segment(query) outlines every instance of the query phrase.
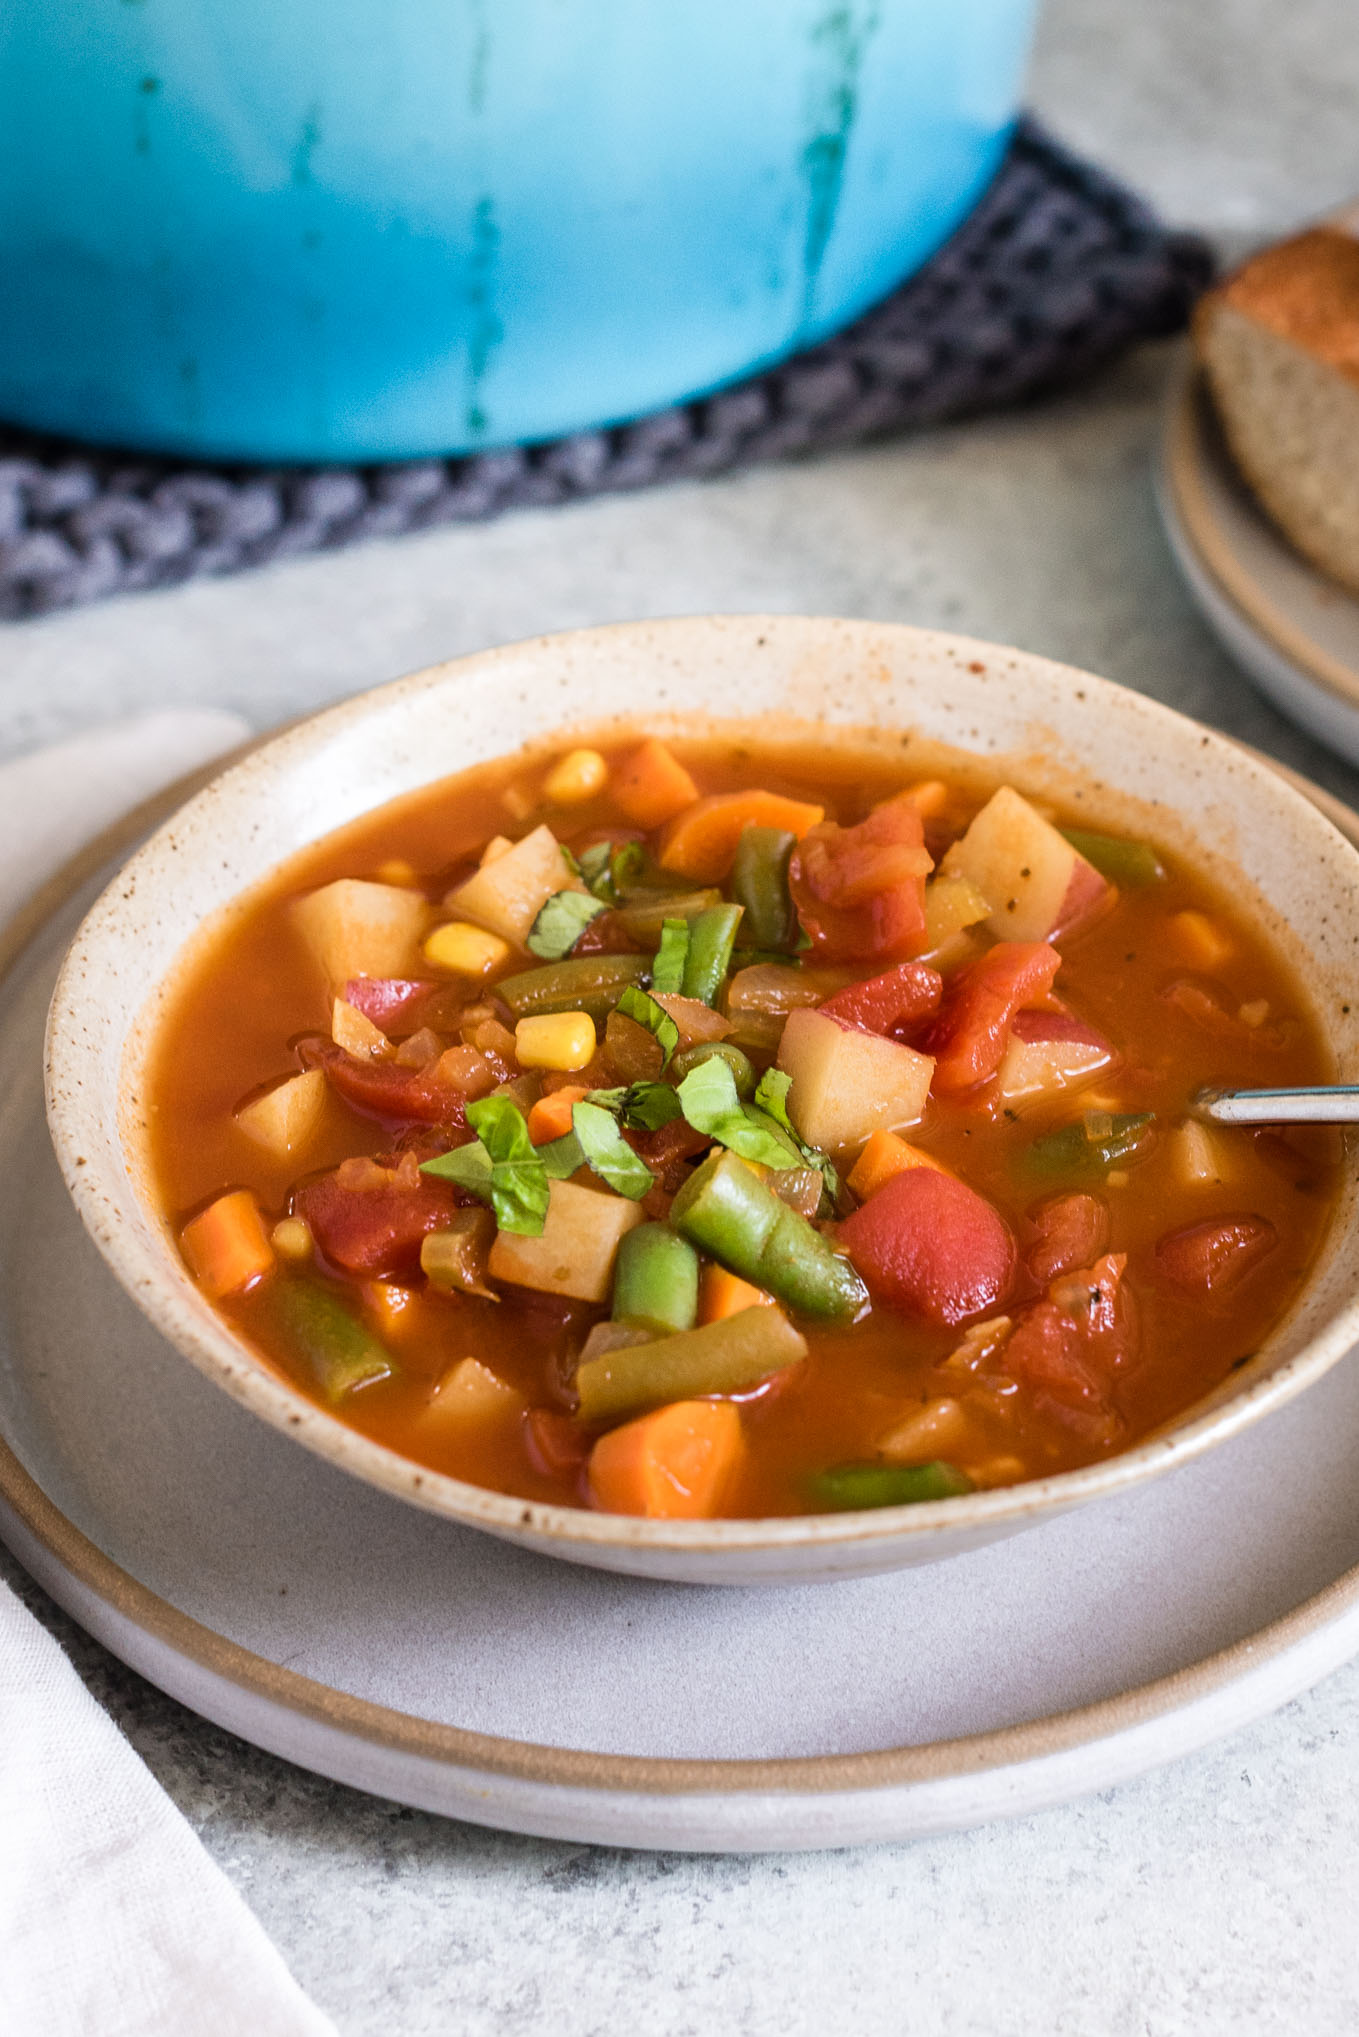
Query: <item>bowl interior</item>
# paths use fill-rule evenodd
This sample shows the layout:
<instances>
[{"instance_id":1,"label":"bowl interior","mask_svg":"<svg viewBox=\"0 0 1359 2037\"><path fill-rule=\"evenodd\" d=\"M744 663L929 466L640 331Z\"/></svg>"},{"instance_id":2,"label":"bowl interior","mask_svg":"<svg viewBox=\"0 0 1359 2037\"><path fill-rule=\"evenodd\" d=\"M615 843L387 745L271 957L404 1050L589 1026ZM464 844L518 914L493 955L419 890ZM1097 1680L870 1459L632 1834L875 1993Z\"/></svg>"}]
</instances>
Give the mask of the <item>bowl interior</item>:
<instances>
[{"instance_id":1,"label":"bowl interior","mask_svg":"<svg viewBox=\"0 0 1359 2037\"><path fill-rule=\"evenodd\" d=\"M849 1575L954 1553L1185 1460L1276 1406L1341 1355L1359 1331L1351 1268L1359 1234L1359 1201L1351 1155L1331 1231L1306 1289L1249 1366L1157 1438L1096 1466L1028 1485L917 1508L767 1521L650 1522L524 1502L429 1471L362 1437L310 1402L240 1342L192 1284L150 1192L143 1093L148 1050L185 953L282 860L366 811L476 763L567 730L731 726L732 708L767 742L773 714L817 727L818 742L890 746L924 774L937 747L966 752L1030 790L1090 805L1105 822L1148 831L1254 895L1258 918L1289 957L1314 1006L1341 1079L1359 1080L1359 997L1351 1004L1359 929L1359 856L1305 799L1247 753L1146 698L1020 652L905 627L815 619L748 617L681 620L571 633L453 662L342 704L283 734L225 773L153 836L108 888L82 925L57 987L48 1028L48 1112L63 1173L89 1230L127 1289L175 1345L237 1398L331 1460L408 1500L549 1552L628 1571L729 1582Z\"/></svg>"}]
</instances>

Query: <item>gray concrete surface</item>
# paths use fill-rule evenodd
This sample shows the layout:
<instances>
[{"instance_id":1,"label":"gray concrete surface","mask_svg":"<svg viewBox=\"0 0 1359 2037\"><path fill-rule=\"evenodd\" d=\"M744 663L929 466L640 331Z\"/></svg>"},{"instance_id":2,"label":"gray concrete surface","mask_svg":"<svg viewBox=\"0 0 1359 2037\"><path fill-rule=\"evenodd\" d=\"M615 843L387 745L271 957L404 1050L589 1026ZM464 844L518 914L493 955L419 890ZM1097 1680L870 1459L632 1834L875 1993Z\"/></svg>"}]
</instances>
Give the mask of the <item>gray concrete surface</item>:
<instances>
[{"instance_id":1,"label":"gray concrete surface","mask_svg":"<svg viewBox=\"0 0 1359 2037\"><path fill-rule=\"evenodd\" d=\"M254 1752L165 1700L82 1637L1 1559L271 1931L296 1973L349 2037L607 2037L779 2037L846 2030L860 2037L1217 2037L1333 2037L1359 2029L1359 1666L1221 1747L1109 1794L1008 1826L876 1852L748 1860L643 1857L486 1834L357 1796ZM832 460L432 536L53 619L0 633L0 750L12 751L135 707L188 698L241 707L261 723L442 656L549 628L638 614L721 608L840 611L961 628L1083 663L1230 729L1359 799L1359 775L1328 758L1259 700L1214 645L1177 580L1155 520L1148 481L1166 361L1151 347L1088 387L1040 408ZM1257 0L1057 0L1043 24L1032 99L1060 133L1136 180L1174 217L1234 238L1275 231L1348 195L1359 71L1353 0L1303 0L1284 10Z\"/></svg>"}]
</instances>

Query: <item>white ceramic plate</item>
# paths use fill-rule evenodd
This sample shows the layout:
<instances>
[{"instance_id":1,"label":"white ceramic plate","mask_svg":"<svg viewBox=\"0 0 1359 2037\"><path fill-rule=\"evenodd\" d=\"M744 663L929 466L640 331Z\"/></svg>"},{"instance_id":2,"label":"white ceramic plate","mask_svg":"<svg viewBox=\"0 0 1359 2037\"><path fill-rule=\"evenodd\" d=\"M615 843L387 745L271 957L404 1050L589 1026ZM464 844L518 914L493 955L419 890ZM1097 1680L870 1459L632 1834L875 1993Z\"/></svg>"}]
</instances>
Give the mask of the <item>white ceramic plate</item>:
<instances>
[{"instance_id":1,"label":"white ceramic plate","mask_svg":"<svg viewBox=\"0 0 1359 2037\"><path fill-rule=\"evenodd\" d=\"M121 1292L84 1230L62 1186L43 1122L40 1051L45 1003L83 899L78 896L44 926L0 989L0 1533L53 1597L121 1658L215 1723L322 1774L413 1804L490 1825L583 1841L731 1851L840 1845L958 1828L1102 1788L1200 1745L1287 1700L1359 1649L1359 1521L1352 1498L1359 1439L1359 1365L1353 1355L1272 1419L1155 1483L989 1548L904 1574L804 1589L717 1590L651 1584L554 1562L416 1510L296 1448L184 1363Z\"/></svg>"},{"instance_id":2,"label":"white ceramic plate","mask_svg":"<svg viewBox=\"0 0 1359 2037\"><path fill-rule=\"evenodd\" d=\"M1190 588L1224 646L1280 710L1353 763L1359 764L1359 600L1296 552L1262 510L1233 463L1202 383L1186 353L1170 389L1158 471L1158 502L1171 547Z\"/></svg>"}]
</instances>

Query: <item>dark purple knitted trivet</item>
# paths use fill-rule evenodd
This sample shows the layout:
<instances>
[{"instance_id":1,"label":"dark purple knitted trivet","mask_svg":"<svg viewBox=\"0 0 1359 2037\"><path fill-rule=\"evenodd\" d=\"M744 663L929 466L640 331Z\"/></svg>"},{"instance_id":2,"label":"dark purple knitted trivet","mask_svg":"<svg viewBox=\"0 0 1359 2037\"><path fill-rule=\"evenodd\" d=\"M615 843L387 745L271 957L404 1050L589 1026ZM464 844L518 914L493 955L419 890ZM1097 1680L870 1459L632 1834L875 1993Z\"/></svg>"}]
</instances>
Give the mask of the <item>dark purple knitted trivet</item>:
<instances>
[{"instance_id":1,"label":"dark purple knitted trivet","mask_svg":"<svg viewBox=\"0 0 1359 2037\"><path fill-rule=\"evenodd\" d=\"M1198 238L1165 230L1140 199L1024 121L996 178L966 222L920 272L846 331L776 368L708 397L612 429L462 458L365 467L247 468L132 459L0 427L0 617L14 619L122 592L232 571L359 540L723 471L742 464L826 448L1015 401L1079 377L1136 338L1176 331L1211 273L1211 256Z\"/></svg>"}]
</instances>

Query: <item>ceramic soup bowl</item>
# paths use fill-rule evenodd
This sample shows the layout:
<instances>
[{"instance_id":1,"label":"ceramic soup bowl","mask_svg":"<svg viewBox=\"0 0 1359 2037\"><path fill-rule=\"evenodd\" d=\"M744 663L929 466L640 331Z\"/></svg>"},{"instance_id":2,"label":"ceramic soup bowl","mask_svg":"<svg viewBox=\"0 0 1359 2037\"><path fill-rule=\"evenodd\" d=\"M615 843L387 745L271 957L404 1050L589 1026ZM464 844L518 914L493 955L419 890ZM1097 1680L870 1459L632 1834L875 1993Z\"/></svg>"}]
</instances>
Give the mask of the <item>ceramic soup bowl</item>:
<instances>
[{"instance_id":1,"label":"ceramic soup bowl","mask_svg":"<svg viewBox=\"0 0 1359 2037\"><path fill-rule=\"evenodd\" d=\"M1150 834L1229 878L1288 956L1313 1003L1341 1079L1359 1080L1359 855L1309 803L1262 762L1163 706L1080 672L1013 650L912 628L825 619L731 617L634 624L562 635L453 661L333 707L258 748L195 797L135 854L81 926L55 991L48 1033L48 1109L57 1154L86 1226L117 1276L164 1337L229 1393L305 1447L406 1501L543 1553L631 1574L728 1584L829 1580L948 1557L1153 1478L1223 1443L1278 1408L1335 1362L1358 1336L1359 1195L1350 1155L1332 1226L1304 1289L1248 1365L1153 1438L1109 1460L1043 1480L912 1507L764 1520L656 1521L526 1502L425 1469L353 1431L307 1398L244 1344L194 1286L153 1197L143 1110L148 1051L191 938L281 861L364 812L444 776L561 731L702 730L738 712L765 735L774 716L815 727L818 742L940 743L973 753L1035 794L1089 800L1102 820Z\"/></svg>"}]
</instances>

